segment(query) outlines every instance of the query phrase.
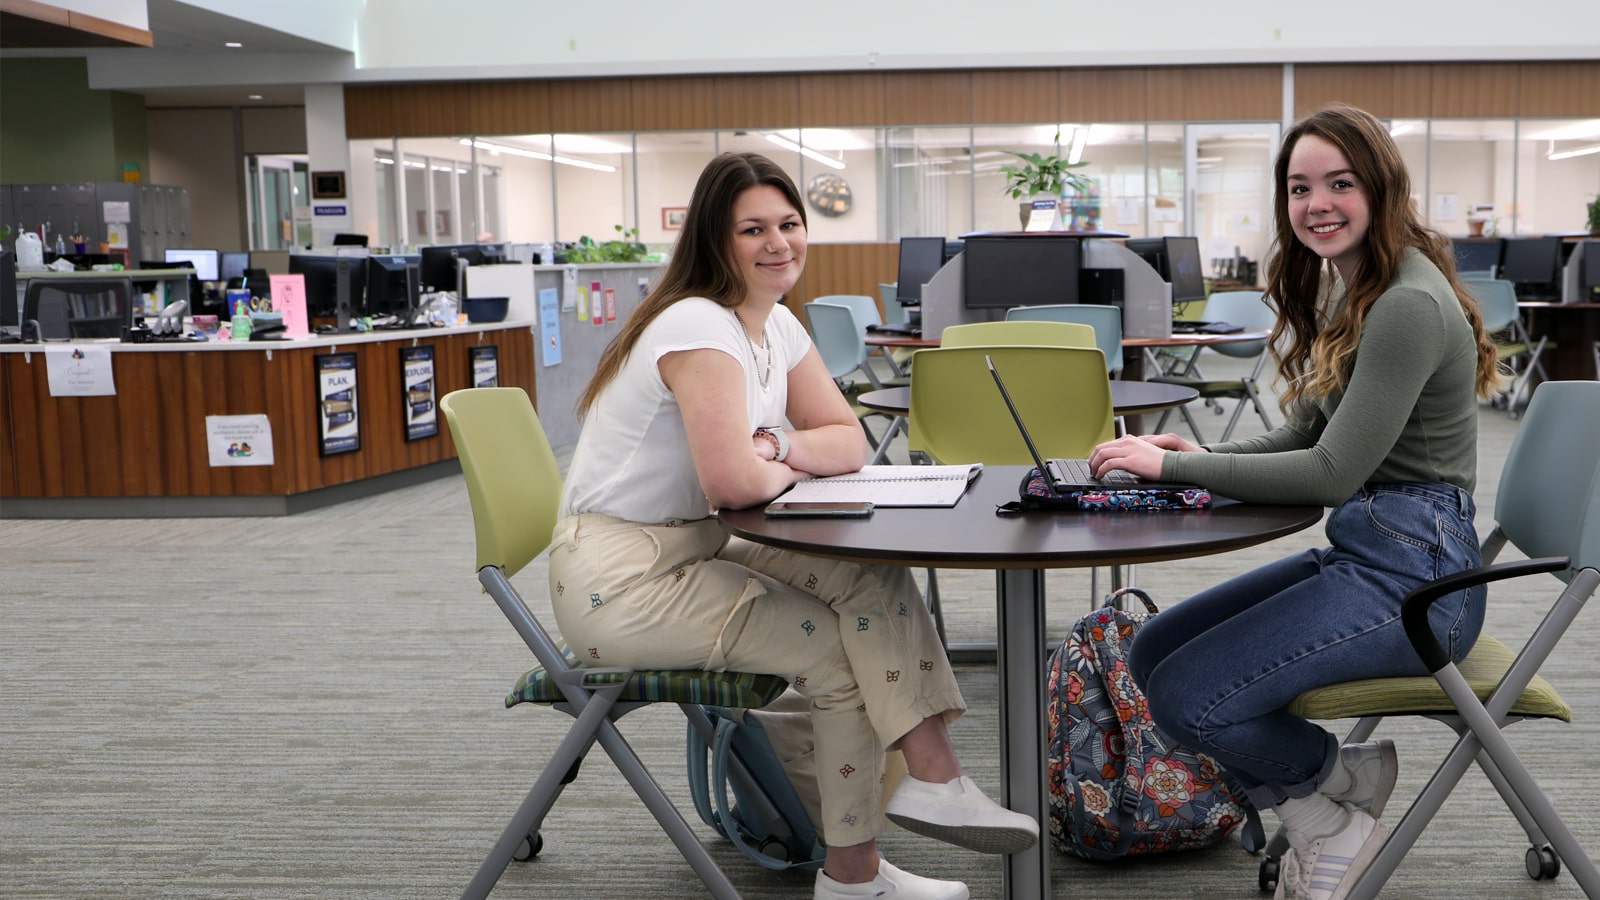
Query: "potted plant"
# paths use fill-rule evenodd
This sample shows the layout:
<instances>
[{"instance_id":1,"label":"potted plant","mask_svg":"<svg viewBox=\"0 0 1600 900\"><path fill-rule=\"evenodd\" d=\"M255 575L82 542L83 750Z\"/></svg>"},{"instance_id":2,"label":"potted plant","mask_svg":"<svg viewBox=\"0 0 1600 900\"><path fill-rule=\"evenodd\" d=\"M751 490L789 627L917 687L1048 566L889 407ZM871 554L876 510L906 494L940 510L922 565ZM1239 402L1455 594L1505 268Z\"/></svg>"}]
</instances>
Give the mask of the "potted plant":
<instances>
[{"instance_id":1,"label":"potted plant","mask_svg":"<svg viewBox=\"0 0 1600 900\"><path fill-rule=\"evenodd\" d=\"M579 241L567 248L564 254L568 263L627 263L645 261L649 249L637 240L639 233L637 229L624 229L622 225L615 225L615 229L622 237L598 243L588 236L581 236Z\"/></svg>"},{"instance_id":2,"label":"potted plant","mask_svg":"<svg viewBox=\"0 0 1600 900\"><path fill-rule=\"evenodd\" d=\"M1600 195L1598 195L1587 204L1587 227L1588 231L1591 236L1600 236Z\"/></svg>"},{"instance_id":3,"label":"potted plant","mask_svg":"<svg viewBox=\"0 0 1600 900\"><path fill-rule=\"evenodd\" d=\"M1054 137L1055 154L1005 152L1020 159L1022 164L1002 166L1000 170L1007 180L1003 189L1006 194L1022 202L1022 219L1026 225L1033 197L1048 197L1058 201L1069 190L1085 193L1092 188L1093 182L1088 176L1076 171L1089 165L1087 161L1071 162L1060 154L1060 131Z\"/></svg>"}]
</instances>

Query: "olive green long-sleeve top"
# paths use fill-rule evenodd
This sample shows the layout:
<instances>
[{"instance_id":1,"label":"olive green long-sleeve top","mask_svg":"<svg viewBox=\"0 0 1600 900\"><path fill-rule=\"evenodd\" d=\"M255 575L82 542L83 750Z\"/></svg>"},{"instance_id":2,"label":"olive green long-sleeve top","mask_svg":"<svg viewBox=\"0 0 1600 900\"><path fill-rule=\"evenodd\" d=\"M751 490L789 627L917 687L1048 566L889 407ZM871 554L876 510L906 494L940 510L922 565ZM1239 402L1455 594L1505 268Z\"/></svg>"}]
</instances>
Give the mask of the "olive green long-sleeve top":
<instances>
[{"instance_id":1,"label":"olive green long-sleeve top","mask_svg":"<svg viewBox=\"0 0 1600 900\"><path fill-rule=\"evenodd\" d=\"M1472 330L1446 278L1422 253L1409 250L1395 279L1366 315L1351 374L1344 391L1290 411L1287 424L1259 437L1206 447L1212 452L1167 452L1162 465L1162 480L1197 483L1220 494L1249 502L1339 505L1364 483L1443 482L1471 491L1475 488L1477 456L1476 349Z\"/></svg>"}]
</instances>

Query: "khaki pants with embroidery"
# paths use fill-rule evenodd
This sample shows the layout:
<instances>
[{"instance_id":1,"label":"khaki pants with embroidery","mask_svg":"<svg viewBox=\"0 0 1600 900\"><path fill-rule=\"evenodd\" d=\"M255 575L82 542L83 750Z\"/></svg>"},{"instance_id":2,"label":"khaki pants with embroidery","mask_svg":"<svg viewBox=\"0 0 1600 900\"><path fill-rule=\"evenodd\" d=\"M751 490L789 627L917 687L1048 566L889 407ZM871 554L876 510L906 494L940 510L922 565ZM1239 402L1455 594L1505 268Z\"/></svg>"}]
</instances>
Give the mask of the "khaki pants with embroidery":
<instances>
[{"instance_id":1,"label":"khaki pants with embroidery","mask_svg":"<svg viewBox=\"0 0 1600 900\"><path fill-rule=\"evenodd\" d=\"M713 519L670 525L642 525L597 513L563 519L556 527L549 568L553 610L566 642L589 665L745 671L785 676L810 701L822 816L819 826L831 846L848 846L871 840L884 830L885 749L928 716L955 719L966 709L929 615L908 570L900 567L870 566L807 556L730 538Z\"/></svg>"}]
</instances>

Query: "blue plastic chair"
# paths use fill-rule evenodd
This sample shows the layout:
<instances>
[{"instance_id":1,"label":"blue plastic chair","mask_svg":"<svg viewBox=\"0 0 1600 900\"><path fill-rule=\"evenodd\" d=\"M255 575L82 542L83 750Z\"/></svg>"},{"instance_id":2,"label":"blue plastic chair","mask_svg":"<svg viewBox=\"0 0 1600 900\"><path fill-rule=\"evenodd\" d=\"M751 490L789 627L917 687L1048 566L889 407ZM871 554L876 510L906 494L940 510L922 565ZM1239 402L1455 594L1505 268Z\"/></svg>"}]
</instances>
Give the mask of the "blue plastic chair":
<instances>
[{"instance_id":1,"label":"blue plastic chair","mask_svg":"<svg viewBox=\"0 0 1600 900\"><path fill-rule=\"evenodd\" d=\"M1094 328L1096 344L1105 355L1108 373L1120 373L1123 367L1121 310L1114 306L1087 304L1061 304L1018 307L1009 309L1006 314L1006 320L1028 320L1051 321L1084 324Z\"/></svg>"}]
</instances>

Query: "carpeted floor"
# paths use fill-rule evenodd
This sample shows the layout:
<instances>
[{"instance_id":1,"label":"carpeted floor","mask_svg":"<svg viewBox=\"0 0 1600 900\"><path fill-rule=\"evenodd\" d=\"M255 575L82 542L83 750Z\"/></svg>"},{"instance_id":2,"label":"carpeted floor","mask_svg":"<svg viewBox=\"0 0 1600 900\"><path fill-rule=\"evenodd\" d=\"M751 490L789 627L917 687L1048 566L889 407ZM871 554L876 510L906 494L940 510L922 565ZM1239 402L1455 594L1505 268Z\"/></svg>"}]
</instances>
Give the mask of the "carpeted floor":
<instances>
[{"instance_id":1,"label":"carpeted floor","mask_svg":"<svg viewBox=\"0 0 1600 900\"><path fill-rule=\"evenodd\" d=\"M0 522L6 564L0 604L0 897L435 898L459 894L567 725L561 715L534 708L503 709L500 699L531 657L474 580L470 509L458 476L290 518ZM705 891L607 762L596 755L547 822L543 855L507 870L494 896L509 898L697 898ZM1523 836L1486 781L1472 772L1386 890L1385 897L1581 897L1571 877L1536 884L1522 872ZM1600 774L1589 762L1600 739L1600 673L1592 662L1600 621L1582 617L1545 669L1578 713L1575 726L1536 722L1512 729L1513 740L1588 847L1600 841ZM1256 897L1256 863L1235 845L1113 866L1054 856L1054 897ZM1137 580L1164 603L1320 539L1316 530L1249 551L1138 568ZM997 784L994 670L970 665L957 671L972 712L954 726L954 739L973 778L992 791ZM996 860L894 832L882 841L887 857L918 873L966 879L977 897L999 896ZM676 710L655 707L630 716L623 728L672 797L686 799L682 723ZM949 571L940 574L953 640L992 638L992 574ZM1431 722L1393 722L1379 732L1401 741L1402 773L1395 809L1410 801L1450 742L1447 729ZM1554 579L1527 579L1493 588L1489 628L1508 638L1526 634L1558 587ZM812 878L761 871L695 823L748 898L808 898ZM1497 473L1516 424L1497 411L1482 411L1480 527L1487 527ZM1051 632L1061 634L1088 608L1088 575L1064 572L1051 575ZM517 579L527 597L543 604L544 568L538 563ZM1223 420L1201 414L1213 438Z\"/></svg>"}]
</instances>

